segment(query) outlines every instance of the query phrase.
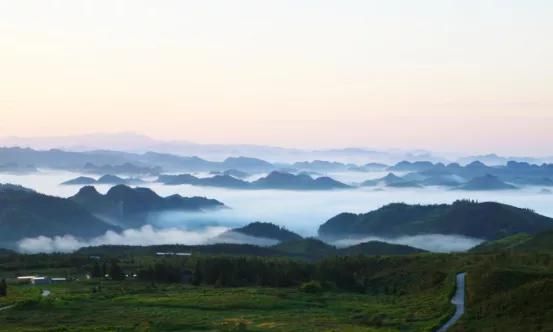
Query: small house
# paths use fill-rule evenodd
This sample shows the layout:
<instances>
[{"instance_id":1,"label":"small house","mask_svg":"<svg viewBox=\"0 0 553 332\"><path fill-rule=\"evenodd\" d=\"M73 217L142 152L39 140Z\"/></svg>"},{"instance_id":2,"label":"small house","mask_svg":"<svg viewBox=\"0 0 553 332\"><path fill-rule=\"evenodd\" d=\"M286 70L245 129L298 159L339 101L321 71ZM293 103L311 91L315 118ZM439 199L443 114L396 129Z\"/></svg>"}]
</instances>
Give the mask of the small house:
<instances>
[{"instance_id":1,"label":"small house","mask_svg":"<svg viewBox=\"0 0 553 332\"><path fill-rule=\"evenodd\" d=\"M37 277L35 276L18 276L17 278L17 282L20 283L22 283L31 284L33 279Z\"/></svg>"},{"instance_id":2,"label":"small house","mask_svg":"<svg viewBox=\"0 0 553 332\"><path fill-rule=\"evenodd\" d=\"M167 256L176 256L187 257L192 255L191 253L181 252L156 252L156 256L162 256L160 257Z\"/></svg>"},{"instance_id":3,"label":"small house","mask_svg":"<svg viewBox=\"0 0 553 332\"><path fill-rule=\"evenodd\" d=\"M47 277L36 277L31 280L31 284L36 285L44 285L51 284L52 282L51 278Z\"/></svg>"}]
</instances>

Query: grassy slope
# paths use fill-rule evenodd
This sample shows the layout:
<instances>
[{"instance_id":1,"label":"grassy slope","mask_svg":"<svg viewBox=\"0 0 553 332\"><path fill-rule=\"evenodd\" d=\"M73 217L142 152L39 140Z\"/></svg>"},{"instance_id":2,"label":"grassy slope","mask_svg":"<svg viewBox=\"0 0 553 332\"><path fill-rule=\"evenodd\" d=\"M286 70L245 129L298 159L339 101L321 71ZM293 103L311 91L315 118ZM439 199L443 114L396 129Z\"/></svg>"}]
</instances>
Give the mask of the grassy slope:
<instances>
[{"instance_id":1,"label":"grassy slope","mask_svg":"<svg viewBox=\"0 0 553 332\"><path fill-rule=\"evenodd\" d=\"M494 254L480 256L481 262L470 271L467 278L467 312L463 319L450 331L455 332L475 331L473 332L488 331L514 332L519 331L553 331L553 277L553 258L549 255Z\"/></svg>"},{"instance_id":2,"label":"grassy slope","mask_svg":"<svg viewBox=\"0 0 553 332\"><path fill-rule=\"evenodd\" d=\"M487 241L471 249L471 252L491 252L501 250L509 250L514 249L532 238L532 236L525 233L520 233L496 240L491 241Z\"/></svg>"},{"instance_id":3,"label":"grassy slope","mask_svg":"<svg viewBox=\"0 0 553 332\"><path fill-rule=\"evenodd\" d=\"M526 241L515 248L519 251L536 252L553 252L553 232L549 231L550 232L544 232L537 234L527 241Z\"/></svg>"},{"instance_id":4,"label":"grassy slope","mask_svg":"<svg viewBox=\"0 0 553 332\"><path fill-rule=\"evenodd\" d=\"M503 251L526 252L540 252L544 253L549 252L553 252L553 232L550 231L544 232L533 235L524 234L524 233L512 235L498 240L485 242L471 250L473 252L492 252Z\"/></svg>"}]
</instances>

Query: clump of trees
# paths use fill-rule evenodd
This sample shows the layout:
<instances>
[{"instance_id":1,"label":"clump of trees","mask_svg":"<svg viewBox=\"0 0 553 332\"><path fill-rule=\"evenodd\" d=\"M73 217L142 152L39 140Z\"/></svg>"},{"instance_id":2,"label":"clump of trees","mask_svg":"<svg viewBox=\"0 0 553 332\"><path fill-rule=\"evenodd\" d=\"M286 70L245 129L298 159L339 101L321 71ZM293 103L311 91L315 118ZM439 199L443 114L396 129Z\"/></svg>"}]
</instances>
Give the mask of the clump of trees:
<instances>
[{"instance_id":1,"label":"clump of trees","mask_svg":"<svg viewBox=\"0 0 553 332\"><path fill-rule=\"evenodd\" d=\"M137 273L140 280L147 281L155 282L172 283L189 282L191 277L192 273L185 265L174 262L167 262L158 262L150 266L141 268Z\"/></svg>"},{"instance_id":2,"label":"clump of trees","mask_svg":"<svg viewBox=\"0 0 553 332\"><path fill-rule=\"evenodd\" d=\"M113 280L120 281L125 279L126 275L123 270L120 266L117 260L114 259L110 261L109 265L104 261L101 266L98 262L94 262L90 271L90 276L93 278L103 278L108 277Z\"/></svg>"},{"instance_id":3,"label":"clump of trees","mask_svg":"<svg viewBox=\"0 0 553 332\"><path fill-rule=\"evenodd\" d=\"M140 280L153 283L187 283L217 287L295 287L307 293L316 293L330 289L376 294L400 295L435 287L447 282L449 272L448 263L439 255L430 255L423 258L408 256L337 256L314 262L274 257L244 256L209 256L200 255L183 259L174 257L159 259L141 258L124 261L122 266L118 260L96 261L89 265L89 272L93 278L108 278L112 280L124 280L127 274L131 274Z\"/></svg>"},{"instance_id":4,"label":"clump of trees","mask_svg":"<svg viewBox=\"0 0 553 332\"><path fill-rule=\"evenodd\" d=\"M284 287L297 286L306 281L310 280L315 271L312 264L287 259L283 259L252 257L207 257L198 259L193 270L193 277L192 282L196 285L212 285L222 287L256 286L273 287Z\"/></svg>"},{"instance_id":5,"label":"clump of trees","mask_svg":"<svg viewBox=\"0 0 553 332\"><path fill-rule=\"evenodd\" d=\"M125 274L119 265L118 261L116 260L112 260L110 265L109 274L109 275L111 279L116 281L120 281L125 279Z\"/></svg>"},{"instance_id":6,"label":"clump of trees","mask_svg":"<svg viewBox=\"0 0 553 332\"><path fill-rule=\"evenodd\" d=\"M338 289L356 292L365 292L377 294L401 294L433 287L444 282L447 274L442 271L443 264L437 264L438 257L420 261L414 257L379 257L353 256L329 258L315 263L284 258L249 256L197 256L192 259L181 260L168 259L145 262L133 268L140 280L155 283L187 283L218 287L297 287L304 292L315 293L329 289ZM121 280L116 276L124 276L116 261L107 266L108 273L112 280ZM101 263L92 270L103 270Z\"/></svg>"},{"instance_id":7,"label":"clump of trees","mask_svg":"<svg viewBox=\"0 0 553 332\"><path fill-rule=\"evenodd\" d=\"M310 293L313 294L322 292L324 290L323 287L319 281L310 281L306 283L305 283L300 286L300 290L306 293Z\"/></svg>"}]
</instances>

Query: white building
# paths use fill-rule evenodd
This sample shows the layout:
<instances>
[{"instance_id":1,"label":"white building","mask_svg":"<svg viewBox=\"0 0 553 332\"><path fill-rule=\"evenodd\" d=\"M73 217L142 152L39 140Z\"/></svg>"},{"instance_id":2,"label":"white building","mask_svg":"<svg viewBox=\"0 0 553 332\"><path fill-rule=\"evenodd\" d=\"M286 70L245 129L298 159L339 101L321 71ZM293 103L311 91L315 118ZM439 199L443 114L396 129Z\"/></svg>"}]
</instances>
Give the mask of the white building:
<instances>
[{"instance_id":1,"label":"white building","mask_svg":"<svg viewBox=\"0 0 553 332\"><path fill-rule=\"evenodd\" d=\"M19 283L26 283L34 285L42 285L54 283L59 283L66 282L68 278L58 277L54 277L52 278L44 276L20 276L16 278Z\"/></svg>"},{"instance_id":2,"label":"white building","mask_svg":"<svg viewBox=\"0 0 553 332\"><path fill-rule=\"evenodd\" d=\"M35 276L18 276L17 279L18 282L21 283L32 283L32 280L37 277Z\"/></svg>"},{"instance_id":3,"label":"white building","mask_svg":"<svg viewBox=\"0 0 553 332\"><path fill-rule=\"evenodd\" d=\"M156 252L156 256L189 256L193 255L191 253L179 252Z\"/></svg>"}]
</instances>

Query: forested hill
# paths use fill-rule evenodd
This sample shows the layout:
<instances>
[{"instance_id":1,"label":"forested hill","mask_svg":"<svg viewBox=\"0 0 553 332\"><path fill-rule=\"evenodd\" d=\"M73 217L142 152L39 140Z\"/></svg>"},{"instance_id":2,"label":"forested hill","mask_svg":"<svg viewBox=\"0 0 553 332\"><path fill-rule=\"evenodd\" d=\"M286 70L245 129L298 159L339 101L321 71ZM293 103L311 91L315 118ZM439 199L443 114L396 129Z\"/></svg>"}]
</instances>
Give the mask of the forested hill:
<instances>
[{"instance_id":1,"label":"forested hill","mask_svg":"<svg viewBox=\"0 0 553 332\"><path fill-rule=\"evenodd\" d=\"M214 199L210 199L202 197L183 197L179 195L174 195L166 197L161 197L149 188L133 188L123 185L118 185L113 187L104 195L100 194L95 188L90 186L84 187L75 195L69 198L73 201L92 213L116 221L121 224L131 226L140 226L147 223L147 216L151 213L158 212L182 210L187 211L202 211L208 209L224 208L224 204Z\"/></svg>"},{"instance_id":2,"label":"forested hill","mask_svg":"<svg viewBox=\"0 0 553 332\"><path fill-rule=\"evenodd\" d=\"M51 236L71 235L79 237L92 237L101 235L110 230L119 231L119 228L108 224L97 218L78 204L70 200L41 194L27 189L14 186L3 186L4 189L0 190L0 242L6 243L16 241L26 237Z\"/></svg>"},{"instance_id":3,"label":"forested hill","mask_svg":"<svg viewBox=\"0 0 553 332\"><path fill-rule=\"evenodd\" d=\"M538 214L530 210L492 202L480 203L469 201L458 201L450 205L446 204L436 205L409 205L401 203L389 204L377 210L364 214L343 213L329 220L318 229L321 237L335 238L370 235L395 237L404 235L437 234L461 235L484 239L496 239L516 233L526 233L533 234L547 230L553 229L553 219Z\"/></svg>"},{"instance_id":4,"label":"forested hill","mask_svg":"<svg viewBox=\"0 0 553 332\"><path fill-rule=\"evenodd\" d=\"M264 238L273 239L280 241L298 240L303 238L301 236L284 228L271 223L258 222L254 222L240 228L236 228L231 231L236 232L251 236Z\"/></svg>"}]
</instances>

